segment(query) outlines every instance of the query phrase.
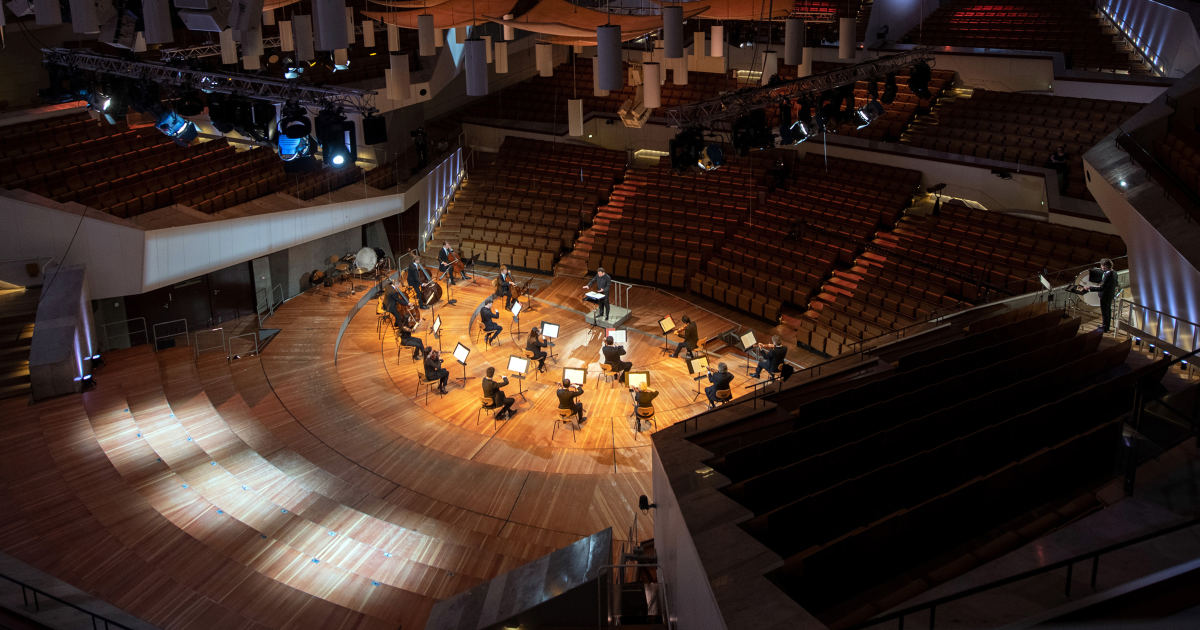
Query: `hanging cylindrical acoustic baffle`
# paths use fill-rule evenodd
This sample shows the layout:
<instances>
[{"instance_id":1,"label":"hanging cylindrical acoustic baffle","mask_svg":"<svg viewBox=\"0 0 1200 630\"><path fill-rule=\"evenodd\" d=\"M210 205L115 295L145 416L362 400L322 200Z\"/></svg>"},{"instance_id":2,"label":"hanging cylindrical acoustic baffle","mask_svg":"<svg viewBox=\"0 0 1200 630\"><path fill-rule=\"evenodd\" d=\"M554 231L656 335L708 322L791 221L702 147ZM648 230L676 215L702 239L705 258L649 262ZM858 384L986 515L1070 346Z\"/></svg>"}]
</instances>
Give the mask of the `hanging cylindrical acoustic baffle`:
<instances>
[{"instance_id":1,"label":"hanging cylindrical acoustic baffle","mask_svg":"<svg viewBox=\"0 0 1200 630\"><path fill-rule=\"evenodd\" d=\"M494 52L495 72L498 74L507 74L509 70L508 57L508 42L504 41L494 43Z\"/></svg>"},{"instance_id":2,"label":"hanging cylindrical acoustic baffle","mask_svg":"<svg viewBox=\"0 0 1200 630\"><path fill-rule=\"evenodd\" d=\"M467 31L467 27L463 26L459 26L454 28L454 43L462 45L467 41L468 36Z\"/></svg>"},{"instance_id":3,"label":"hanging cylindrical acoustic baffle","mask_svg":"<svg viewBox=\"0 0 1200 630\"><path fill-rule=\"evenodd\" d=\"M724 50L725 46L724 37L724 29L722 24L715 24L711 26L710 37L710 47L711 57L720 58L724 56Z\"/></svg>"},{"instance_id":4,"label":"hanging cylindrical acoustic baffle","mask_svg":"<svg viewBox=\"0 0 1200 630\"><path fill-rule=\"evenodd\" d=\"M482 39L472 38L464 41L464 48L463 63L466 74L466 95L471 96L484 96L488 94L488 72L485 48L485 43Z\"/></svg>"},{"instance_id":5,"label":"hanging cylindrical acoustic baffle","mask_svg":"<svg viewBox=\"0 0 1200 630\"><path fill-rule=\"evenodd\" d=\"M224 64L237 64L238 56L237 46L234 40L233 29L227 28L221 31L219 38L221 61Z\"/></svg>"},{"instance_id":6,"label":"hanging cylindrical acoustic baffle","mask_svg":"<svg viewBox=\"0 0 1200 630\"><path fill-rule=\"evenodd\" d=\"M173 43L173 28L171 22L170 4L168 0L142 0L144 31L147 44Z\"/></svg>"},{"instance_id":7,"label":"hanging cylindrical acoustic baffle","mask_svg":"<svg viewBox=\"0 0 1200 630\"><path fill-rule=\"evenodd\" d=\"M93 0L70 0L69 4L71 16L72 32L82 34L93 34L99 32L99 27L97 13L95 4ZM4 12L0 7L0 13Z\"/></svg>"},{"instance_id":8,"label":"hanging cylindrical acoustic baffle","mask_svg":"<svg viewBox=\"0 0 1200 630\"><path fill-rule=\"evenodd\" d=\"M490 35L484 35L480 37L484 42L484 47L486 55L486 61L488 64L492 64L494 60L493 45L493 37Z\"/></svg>"},{"instance_id":9,"label":"hanging cylindrical acoustic baffle","mask_svg":"<svg viewBox=\"0 0 1200 630\"><path fill-rule=\"evenodd\" d=\"M432 56L436 54L434 19L432 15L428 14L422 14L417 16L419 52L420 56Z\"/></svg>"},{"instance_id":10,"label":"hanging cylindrical acoustic baffle","mask_svg":"<svg viewBox=\"0 0 1200 630\"><path fill-rule=\"evenodd\" d=\"M344 0L312 0L315 49L322 51L330 51L348 47L349 41L347 36L346 15Z\"/></svg>"},{"instance_id":11,"label":"hanging cylindrical acoustic baffle","mask_svg":"<svg viewBox=\"0 0 1200 630\"><path fill-rule=\"evenodd\" d=\"M389 67L386 75L386 95L389 100L402 101L407 100L411 92L411 82L408 55L396 52L389 54Z\"/></svg>"},{"instance_id":12,"label":"hanging cylindrical acoustic baffle","mask_svg":"<svg viewBox=\"0 0 1200 630\"><path fill-rule=\"evenodd\" d=\"M657 63L649 62L643 64L643 84L644 95L643 102L646 109L651 109L661 107L661 66Z\"/></svg>"},{"instance_id":13,"label":"hanging cylindrical acoustic baffle","mask_svg":"<svg viewBox=\"0 0 1200 630\"><path fill-rule=\"evenodd\" d=\"M537 42L535 46L535 59L538 72L540 77L549 77L553 76L553 51L552 44L545 42Z\"/></svg>"},{"instance_id":14,"label":"hanging cylindrical acoustic baffle","mask_svg":"<svg viewBox=\"0 0 1200 630\"><path fill-rule=\"evenodd\" d=\"M262 12L262 24L270 26L271 25L276 25L276 21L273 10L266 10Z\"/></svg>"},{"instance_id":15,"label":"hanging cylindrical acoustic baffle","mask_svg":"<svg viewBox=\"0 0 1200 630\"><path fill-rule=\"evenodd\" d=\"M694 49L693 54L698 58L702 58L707 55L708 51L705 34L702 30L695 32L693 38L694 44Z\"/></svg>"},{"instance_id":16,"label":"hanging cylindrical acoustic baffle","mask_svg":"<svg viewBox=\"0 0 1200 630\"><path fill-rule=\"evenodd\" d=\"M387 43L389 52L397 52L400 50L399 41L399 27L391 24L387 24Z\"/></svg>"},{"instance_id":17,"label":"hanging cylindrical acoustic baffle","mask_svg":"<svg viewBox=\"0 0 1200 630\"><path fill-rule=\"evenodd\" d=\"M778 56L776 51L772 50L766 50L763 56L763 69L761 79L761 84L765 85L769 82L770 78L778 73Z\"/></svg>"},{"instance_id":18,"label":"hanging cylindrical acoustic baffle","mask_svg":"<svg viewBox=\"0 0 1200 630\"><path fill-rule=\"evenodd\" d=\"M261 22L255 23L256 20L261 20L261 12L248 16L248 22L246 30L242 33L241 50L243 68L247 70L256 70L261 68L261 56L264 51L261 26Z\"/></svg>"},{"instance_id":19,"label":"hanging cylindrical acoustic baffle","mask_svg":"<svg viewBox=\"0 0 1200 630\"><path fill-rule=\"evenodd\" d=\"M34 0L34 6L35 24L40 25L56 25L62 23L62 13L60 3L56 0Z\"/></svg>"},{"instance_id":20,"label":"hanging cylindrical acoustic baffle","mask_svg":"<svg viewBox=\"0 0 1200 630\"><path fill-rule=\"evenodd\" d=\"M683 22L681 6L667 6L662 8L663 28L663 37L666 58L673 59L681 58L683 54Z\"/></svg>"},{"instance_id":21,"label":"hanging cylindrical acoustic baffle","mask_svg":"<svg viewBox=\"0 0 1200 630\"><path fill-rule=\"evenodd\" d=\"M293 33L293 26L291 20L281 20L278 24L281 51L286 52L294 51L295 47L295 43Z\"/></svg>"},{"instance_id":22,"label":"hanging cylindrical acoustic baffle","mask_svg":"<svg viewBox=\"0 0 1200 630\"><path fill-rule=\"evenodd\" d=\"M675 64L672 67L672 83L677 86L688 85L688 74L689 70L687 57L671 61Z\"/></svg>"},{"instance_id":23,"label":"hanging cylindrical acoustic baffle","mask_svg":"<svg viewBox=\"0 0 1200 630\"><path fill-rule=\"evenodd\" d=\"M333 51L333 57L335 66L347 67L349 63L347 49L337 49Z\"/></svg>"},{"instance_id":24,"label":"hanging cylindrical acoustic baffle","mask_svg":"<svg viewBox=\"0 0 1200 630\"><path fill-rule=\"evenodd\" d=\"M839 59L853 59L855 56L855 19L851 17L839 18L839 43L838 47L839 55Z\"/></svg>"},{"instance_id":25,"label":"hanging cylindrical acoustic baffle","mask_svg":"<svg viewBox=\"0 0 1200 630\"><path fill-rule=\"evenodd\" d=\"M592 57L593 87L594 96L599 97L605 97L609 95L609 91L601 88L600 82L599 61L599 57Z\"/></svg>"},{"instance_id":26,"label":"hanging cylindrical acoustic baffle","mask_svg":"<svg viewBox=\"0 0 1200 630\"><path fill-rule=\"evenodd\" d=\"M136 31L132 50L139 53L147 51L147 47L143 31Z\"/></svg>"},{"instance_id":27,"label":"hanging cylindrical acoustic baffle","mask_svg":"<svg viewBox=\"0 0 1200 630\"><path fill-rule=\"evenodd\" d=\"M354 13L354 9L351 7L346 7L345 10L346 18L345 22L346 34L348 40L348 44L353 44L356 40Z\"/></svg>"},{"instance_id":28,"label":"hanging cylindrical acoustic baffle","mask_svg":"<svg viewBox=\"0 0 1200 630\"><path fill-rule=\"evenodd\" d=\"M788 65L799 65L802 61L802 50L804 45L805 29L805 25L804 20L797 18L787 18L785 21L785 30L784 63Z\"/></svg>"},{"instance_id":29,"label":"hanging cylindrical acoustic baffle","mask_svg":"<svg viewBox=\"0 0 1200 630\"><path fill-rule=\"evenodd\" d=\"M502 24L503 34L503 41L513 41L515 38L515 28L507 24ZM505 14L502 19L507 22L513 19L513 14Z\"/></svg>"},{"instance_id":30,"label":"hanging cylindrical acoustic baffle","mask_svg":"<svg viewBox=\"0 0 1200 630\"><path fill-rule=\"evenodd\" d=\"M797 67L797 78L809 77L812 73L813 60L817 49L813 47L806 47L803 49L802 62Z\"/></svg>"},{"instance_id":31,"label":"hanging cylindrical acoustic baffle","mask_svg":"<svg viewBox=\"0 0 1200 630\"><path fill-rule=\"evenodd\" d=\"M583 103L582 99L568 99L567 103L568 107L568 119L569 135L575 137L580 137L584 135L583 120Z\"/></svg>"},{"instance_id":32,"label":"hanging cylindrical acoustic baffle","mask_svg":"<svg viewBox=\"0 0 1200 630\"><path fill-rule=\"evenodd\" d=\"M363 38L363 46L370 48L374 48L376 45L375 33L373 20L362 20Z\"/></svg>"},{"instance_id":33,"label":"hanging cylindrical acoustic baffle","mask_svg":"<svg viewBox=\"0 0 1200 630\"><path fill-rule=\"evenodd\" d=\"M435 47L439 48L444 47L445 43L445 38L446 34L444 29L438 28L434 30L434 39Z\"/></svg>"},{"instance_id":34,"label":"hanging cylindrical acoustic baffle","mask_svg":"<svg viewBox=\"0 0 1200 630\"><path fill-rule=\"evenodd\" d=\"M296 59L302 61L309 61L315 59L314 45L311 16L307 15L295 15L293 18L293 36L295 45Z\"/></svg>"},{"instance_id":35,"label":"hanging cylindrical acoustic baffle","mask_svg":"<svg viewBox=\"0 0 1200 630\"><path fill-rule=\"evenodd\" d=\"M621 52L621 29L619 25L606 24L597 27L597 56L599 60L598 67L600 89L611 91L618 91L624 88L623 66Z\"/></svg>"}]
</instances>

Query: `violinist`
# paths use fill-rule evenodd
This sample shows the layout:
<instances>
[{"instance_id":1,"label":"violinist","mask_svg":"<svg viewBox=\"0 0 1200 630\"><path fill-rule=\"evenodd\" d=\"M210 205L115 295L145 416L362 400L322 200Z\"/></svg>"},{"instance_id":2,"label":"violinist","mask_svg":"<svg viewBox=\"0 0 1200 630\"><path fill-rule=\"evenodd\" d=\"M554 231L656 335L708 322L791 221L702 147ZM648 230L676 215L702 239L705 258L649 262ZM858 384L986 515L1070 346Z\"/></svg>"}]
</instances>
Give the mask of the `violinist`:
<instances>
[{"instance_id":1,"label":"violinist","mask_svg":"<svg viewBox=\"0 0 1200 630\"><path fill-rule=\"evenodd\" d=\"M439 272L447 276L449 284L455 284L454 274L452 270L455 262L460 262L460 260L453 250L448 240L438 252ZM461 279L466 280L468 277L465 272L465 266L461 274Z\"/></svg>"},{"instance_id":2,"label":"violinist","mask_svg":"<svg viewBox=\"0 0 1200 630\"><path fill-rule=\"evenodd\" d=\"M633 367L633 363L620 359L626 352L623 346L618 346L614 345L614 338L610 335L605 338L604 346L602 348L602 354L605 360L605 364L609 365L613 372L617 373L620 382L624 384L627 371Z\"/></svg>"},{"instance_id":3,"label":"violinist","mask_svg":"<svg viewBox=\"0 0 1200 630\"><path fill-rule=\"evenodd\" d=\"M786 359L787 347L782 343L781 339L778 335L774 335L770 344L761 343L756 346L765 350L758 362L756 369L752 376L758 379L762 370L766 369L769 374L773 376L779 369Z\"/></svg>"},{"instance_id":4,"label":"violinist","mask_svg":"<svg viewBox=\"0 0 1200 630\"><path fill-rule=\"evenodd\" d=\"M723 362L719 362L717 371L713 371L710 366L707 377L711 384L705 388L705 392L708 399L710 408L715 407L717 401L716 392L721 390L730 391L730 384L733 379L733 375L728 372L728 366Z\"/></svg>"},{"instance_id":5,"label":"violinist","mask_svg":"<svg viewBox=\"0 0 1200 630\"><path fill-rule=\"evenodd\" d=\"M502 389L509 382L507 376L502 376L502 380L498 381L494 379L495 373L495 367L489 366L486 371L486 376L482 381L482 388L484 397L490 398L494 407L502 408L496 412L496 419L501 420L511 418L515 413L511 406L516 402L514 398L506 396Z\"/></svg>"},{"instance_id":6,"label":"violinist","mask_svg":"<svg viewBox=\"0 0 1200 630\"><path fill-rule=\"evenodd\" d=\"M568 409L573 411L577 419L575 424L576 428L587 420L583 414L583 405L575 400L582 395L583 391L582 385L577 386L573 386L569 379L564 378L562 382L562 387L556 391L559 402L558 409Z\"/></svg>"},{"instance_id":7,"label":"violinist","mask_svg":"<svg viewBox=\"0 0 1200 630\"><path fill-rule=\"evenodd\" d=\"M545 372L544 364L548 355L544 348L551 344L541 336L539 328L535 326L531 330L527 338L526 345L526 350L532 353L532 359L539 361L537 367L539 372Z\"/></svg>"},{"instance_id":8,"label":"violinist","mask_svg":"<svg viewBox=\"0 0 1200 630\"><path fill-rule=\"evenodd\" d=\"M437 380L439 383L438 393L442 394L446 394L446 385L448 381L449 371L442 367L442 362L438 350L430 350L426 356L423 364L426 381L432 381Z\"/></svg>"},{"instance_id":9,"label":"violinist","mask_svg":"<svg viewBox=\"0 0 1200 630\"><path fill-rule=\"evenodd\" d=\"M693 358L693 352L698 346L699 341L697 325L687 315L683 315L680 320L684 325L682 329L676 331L682 338L671 357L676 358L680 352L686 348L687 352L687 358Z\"/></svg>"},{"instance_id":10,"label":"violinist","mask_svg":"<svg viewBox=\"0 0 1200 630\"><path fill-rule=\"evenodd\" d=\"M505 264L500 264L500 272L497 278L496 296L505 296L505 310L511 310L513 302L513 292L512 290L514 282L511 274Z\"/></svg>"},{"instance_id":11,"label":"violinist","mask_svg":"<svg viewBox=\"0 0 1200 630\"><path fill-rule=\"evenodd\" d=\"M403 319L397 320L398 324L397 330L400 338L400 345L413 347L412 359L415 360L429 351L421 339L413 335L418 322L413 316L406 313L403 317Z\"/></svg>"},{"instance_id":12,"label":"violinist","mask_svg":"<svg viewBox=\"0 0 1200 630\"><path fill-rule=\"evenodd\" d=\"M490 296L483 304L480 311L480 318L483 324L484 331L487 333L485 338L486 344L492 344L502 331L502 326L494 320L500 315L493 308L493 300Z\"/></svg>"},{"instance_id":13,"label":"violinist","mask_svg":"<svg viewBox=\"0 0 1200 630\"><path fill-rule=\"evenodd\" d=\"M640 407L652 407L654 399L658 396L658 392L650 388L648 383L642 383L637 389L633 390L636 405Z\"/></svg>"}]
</instances>

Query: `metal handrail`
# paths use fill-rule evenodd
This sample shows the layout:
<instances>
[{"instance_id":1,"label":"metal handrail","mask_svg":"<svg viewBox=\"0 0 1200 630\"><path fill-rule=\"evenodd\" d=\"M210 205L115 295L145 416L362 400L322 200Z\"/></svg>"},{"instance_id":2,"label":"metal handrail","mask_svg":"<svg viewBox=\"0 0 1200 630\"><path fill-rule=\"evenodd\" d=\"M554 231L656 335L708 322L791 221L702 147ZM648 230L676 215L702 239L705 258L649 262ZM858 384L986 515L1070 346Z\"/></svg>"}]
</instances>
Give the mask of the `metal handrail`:
<instances>
[{"instance_id":1,"label":"metal handrail","mask_svg":"<svg viewBox=\"0 0 1200 630\"><path fill-rule=\"evenodd\" d=\"M144 339L143 343L149 343L150 339L150 332L145 317L135 317L119 321L102 324L101 329L104 334L105 350L113 349L109 342L112 336L108 332L108 327L117 325L126 324L139 320L143 323L140 331L130 331L127 329L124 335L130 338L130 346L134 345L132 342L132 336L141 333Z\"/></svg>"},{"instance_id":2,"label":"metal handrail","mask_svg":"<svg viewBox=\"0 0 1200 630\"><path fill-rule=\"evenodd\" d=\"M1163 343L1167 343L1181 351L1194 351L1200 348L1200 324L1174 316L1168 313L1122 298L1118 303L1117 318L1118 322L1137 332L1153 338ZM1180 347L1180 328L1191 327L1191 348ZM1147 326L1149 320L1144 313L1136 324L1135 315L1137 311L1148 312L1156 316L1154 327ZM1171 333L1170 341L1163 334L1163 319L1168 320Z\"/></svg>"},{"instance_id":3,"label":"metal handrail","mask_svg":"<svg viewBox=\"0 0 1200 630\"><path fill-rule=\"evenodd\" d=\"M1073 564L1092 559L1091 586L1095 589L1100 557L1115 551L1195 526L1200 525L1200 518L1194 518L1181 523L1062 560L954 593L879 616L852 626L851 630L873 627L886 622L897 620L901 629L904 624L904 618L912 614L928 610L930 614L929 628L934 628L937 607L980 593L1028 579L1062 568L1067 568L1065 595L1069 598L1073 573Z\"/></svg>"},{"instance_id":4,"label":"metal handrail","mask_svg":"<svg viewBox=\"0 0 1200 630\"><path fill-rule=\"evenodd\" d=\"M602 577L616 575L623 576L622 570L629 568L634 569L649 568L657 569L658 581L653 583L661 588L659 601L661 618L668 629L673 629L675 624L670 613L670 608L667 584L663 578L665 574L662 565L655 563L631 563L603 565L598 568L599 574L597 578L597 595L599 606L599 611L602 617L611 615L611 608L607 608L600 602L601 594L600 586ZM604 618L597 621L603 622ZM610 605L612 600L610 593Z\"/></svg>"},{"instance_id":5,"label":"metal handrail","mask_svg":"<svg viewBox=\"0 0 1200 630\"><path fill-rule=\"evenodd\" d=\"M162 339L166 339L174 337L182 336L190 342L190 338L186 319L181 318L179 319L156 323L152 327L154 342L154 348L157 353L158 349L158 342ZM159 326L167 326L181 322L183 326L183 331L159 336L158 332Z\"/></svg>"},{"instance_id":6,"label":"metal handrail","mask_svg":"<svg viewBox=\"0 0 1200 630\"><path fill-rule=\"evenodd\" d=\"M197 360L201 352L220 349L219 350L226 352L226 345L223 327L218 327L207 330L196 331L194 334L194 356ZM220 344L215 346L209 346L201 347L200 342L200 336L203 334L217 334L220 338Z\"/></svg>"},{"instance_id":7,"label":"metal handrail","mask_svg":"<svg viewBox=\"0 0 1200 630\"><path fill-rule=\"evenodd\" d=\"M133 630L132 628L99 614L90 611L33 586L4 574L0 574L0 578L18 585L21 589L24 605L29 607L29 596L27 591L33 594L33 603L35 612L41 612L40 608L39 595L76 610L90 617L93 628L97 628L97 621L101 622L104 628L119 628L127 630Z\"/></svg>"},{"instance_id":8,"label":"metal handrail","mask_svg":"<svg viewBox=\"0 0 1200 630\"><path fill-rule=\"evenodd\" d=\"M235 357L233 350L233 341L239 338L250 337L252 341L253 352L255 355L259 355L258 331L253 331L231 336L226 343L226 356L227 360L231 360Z\"/></svg>"}]
</instances>

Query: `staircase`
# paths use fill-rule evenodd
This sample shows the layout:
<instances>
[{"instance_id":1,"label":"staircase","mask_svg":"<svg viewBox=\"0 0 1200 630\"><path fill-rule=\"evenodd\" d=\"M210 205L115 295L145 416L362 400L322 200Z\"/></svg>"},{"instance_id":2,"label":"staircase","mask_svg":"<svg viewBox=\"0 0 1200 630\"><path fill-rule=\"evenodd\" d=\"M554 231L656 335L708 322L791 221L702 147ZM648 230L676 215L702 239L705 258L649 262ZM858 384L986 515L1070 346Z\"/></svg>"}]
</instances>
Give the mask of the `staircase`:
<instances>
[{"instance_id":1,"label":"staircase","mask_svg":"<svg viewBox=\"0 0 1200 630\"><path fill-rule=\"evenodd\" d=\"M610 224L622 218L626 201L636 195L637 187L632 181L632 171L627 170L621 183L615 185L610 195L608 203L599 207L590 227L584 231L576 241L574 249L559 261L555 269L555 274L586 275L590 272L589 255L595 248L601 237L607 234Z\"/></svg>"},{"instance_id":2,"label":"staircase","mask_svg":"<svg viewBox=\"0 0 1200 630\"><path fill-rule=\"evenodd\" d=\"M0 399L30 395L29 357L38 300L40 296L40 288L0 291Z\"/></svg>"}]
</instances>

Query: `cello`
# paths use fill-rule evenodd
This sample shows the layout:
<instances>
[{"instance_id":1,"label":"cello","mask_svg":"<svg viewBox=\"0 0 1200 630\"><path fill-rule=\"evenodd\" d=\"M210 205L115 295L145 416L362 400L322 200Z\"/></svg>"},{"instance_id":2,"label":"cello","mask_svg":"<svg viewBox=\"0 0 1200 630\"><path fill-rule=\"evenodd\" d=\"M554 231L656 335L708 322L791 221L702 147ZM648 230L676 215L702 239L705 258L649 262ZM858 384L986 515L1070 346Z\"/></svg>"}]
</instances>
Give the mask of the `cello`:
<instances>
[{"instance_id":1,"label":"cello","mask_svg":"<svg viewBox=\"0 0 1200 630\"><path fill-rule=\"evenodd\" d=\"M442 289L427 267L421 264L417 251L412 249L413 261L420 270L422 279L419 289L419 304L425 306L431 305L439 301L442 295Z\"/></svg>"},{"instance_id":2,"label":"cello","mask_svg":"<svg viewBox=\"0 0 1200 630\"><path fill-rule=\"evenodd\" d=\"M463 277L465 274L465 270L466 264L457 253L455 250L451 249L449 255L449 261L451 277Z\"/></svg>"}]
</instances>

